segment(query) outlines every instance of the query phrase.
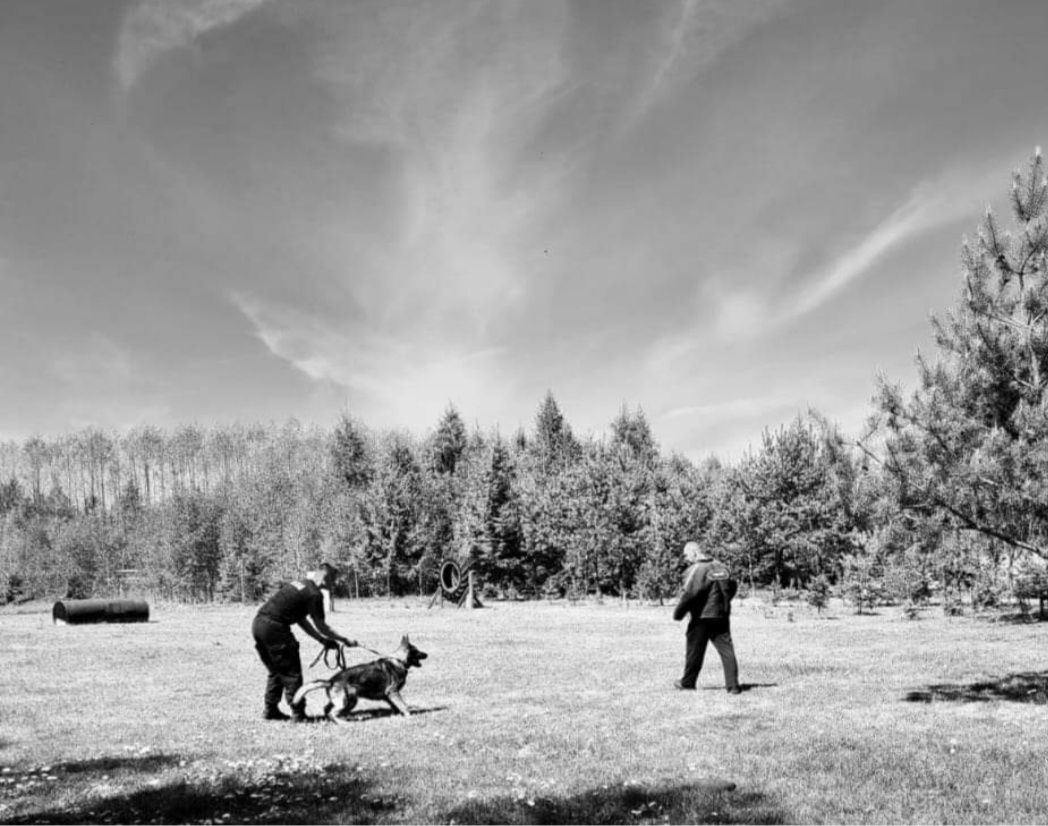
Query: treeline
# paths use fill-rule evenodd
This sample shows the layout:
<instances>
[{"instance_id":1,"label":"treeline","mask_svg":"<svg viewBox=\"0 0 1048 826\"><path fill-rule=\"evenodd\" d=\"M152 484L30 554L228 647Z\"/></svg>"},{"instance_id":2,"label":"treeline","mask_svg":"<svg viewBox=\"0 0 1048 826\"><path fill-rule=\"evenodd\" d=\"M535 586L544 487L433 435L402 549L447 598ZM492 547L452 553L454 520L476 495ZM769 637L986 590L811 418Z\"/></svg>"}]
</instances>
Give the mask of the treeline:
<instances>
[{"instance_id":1,"label":"treeline","mask_svg":"<svg viewBox=\"0 0 1048 826\"><path fill-rule=\"evenodd\" d=\"M680 548L690 538L707 543L732 564L748 587L806 588L815 602L835 588L860 608L886 598L917 605L936 593L949 610L1048 593L1043 561L1048 557L1048 188L1039 152L1025 175L1016 174L1011 193L1013 228L1008 232L988 213L975 240L964 245L962 289L955 309L934 323L938 357L918 360L918 386L909 396L885 379L878 384L867 432L848 438L814 411L762 436L760 445L732 466L662 454L642 410L621 409L603 436L579 438L550 392L539 406L532 426L509 437L466 427L458 410L450 406L426 436L374 429L347 415L330 431L298 425L138 428L122 435L91 429L59 438L0 444L0 599L145 593L164 599L253 601L323 558L346 569L345 596L432 594L445 559L473 567L488 593L526 597L593 594L661 600L676 594L681 569Z\"/></svg>"},{"instance_id":2,"label":"treeline","mask_svg":"<svg viewBox=\"0 0 1048 826\"><path fill-rule=\"evenodd\" d=\"M551 393L538 408L533 429L508 438L467 429L459 412L451 406L425 439L402 432L376 432L346 415L332 431L305 429L293 421L278 427L181 428L172 433L145 427L120 436L90 429L61 440L3 444L0 469L8 481L0 487L0 558L6 595L109 595L137 589L181 600L256 600L274 584L325 558L339 563L348 573L344 586L351 595L427 594L436 589L440 564L450 558L473 568L489 592L527 596L595 593L661 599L679 586L680 548L691 537L712 541L739 565L752 584L800 583L820 573L836 574L871 518L855 457L833 429L811 418L766 435L760 451L734 469L661 454L642 410L622 409L603 439L576 437Z\"/></svg>"}]
</instances>

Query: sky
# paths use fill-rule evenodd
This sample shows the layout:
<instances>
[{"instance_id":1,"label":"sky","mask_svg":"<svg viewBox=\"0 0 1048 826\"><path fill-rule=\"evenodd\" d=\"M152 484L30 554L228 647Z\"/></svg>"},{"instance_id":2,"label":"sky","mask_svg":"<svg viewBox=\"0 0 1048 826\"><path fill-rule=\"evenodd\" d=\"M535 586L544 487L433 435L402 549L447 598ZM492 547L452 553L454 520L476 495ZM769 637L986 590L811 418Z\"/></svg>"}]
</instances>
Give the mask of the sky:
<instances>
[{"instance_id":1,"label":"sky","mask_svg":"<svg viewBox=\"0 0 1048 826\"><path fill-rule=\"evenodd\" d=\"M619 0L489 2L365 0L4 0L0 5L0 441L47 437L94 426L121 433L138 426L298 421L329 428L346 414L377 430L432 431L449 406L484 432L529 430L548 391L577 435L601 437L622 408L641 409L663 451L732 460L759 446L762 435L812 408L855 435L869 413L878 375L912 385L916 352L932 352L930 314L948 311L960 293L960 245L991 205L1003 217L1012 175L1047 138L1048 3L968 0Z\"/></svg>"}]
</instances>

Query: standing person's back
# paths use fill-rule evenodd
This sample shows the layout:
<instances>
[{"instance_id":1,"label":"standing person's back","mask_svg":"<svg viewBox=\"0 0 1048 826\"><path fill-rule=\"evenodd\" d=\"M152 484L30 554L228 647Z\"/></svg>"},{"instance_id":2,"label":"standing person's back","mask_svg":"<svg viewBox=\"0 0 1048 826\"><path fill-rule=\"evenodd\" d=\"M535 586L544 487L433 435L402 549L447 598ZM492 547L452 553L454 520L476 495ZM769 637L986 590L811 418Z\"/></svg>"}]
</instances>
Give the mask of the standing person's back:
<instances>
[{"instance_id":1,"label":"standing person's back","mask_svg":"<svg viewBox=\"0 0 1048 826\"><path fill-rule=\"evenodd\" d=\"M737 590L737 584L726 565L714 559L695 542L687 542L683 553L691 564L686 573L681 596L673 614L674 621L679 621L687 615L691 615L686 635L686 660L683 677L674 684L679 690L694 690L702 666L707 643L712 642L722 661L726 687L730 694L740 693L737 664L730 632L731 601Z\"/></svg>"}]
</instances>

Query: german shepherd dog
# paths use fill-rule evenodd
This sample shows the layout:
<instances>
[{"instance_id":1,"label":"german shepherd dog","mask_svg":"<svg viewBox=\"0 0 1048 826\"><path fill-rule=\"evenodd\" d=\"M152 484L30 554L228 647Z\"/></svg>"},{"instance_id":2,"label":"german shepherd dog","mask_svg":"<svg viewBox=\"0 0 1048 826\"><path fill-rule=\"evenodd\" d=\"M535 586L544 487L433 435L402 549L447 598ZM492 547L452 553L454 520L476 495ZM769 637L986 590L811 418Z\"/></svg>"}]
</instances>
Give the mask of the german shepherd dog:
<instances>
[{"instance_id":1,"label":"german shepherd dog","mask_svg":"<svg viewBox=\"0 0 1048 826\"><path fill-rule=\"evenodd\" d=\"M332 721L343 722L360 698L387 702L394 710L405 716L410 716L410 712L400 693L406 681L408 670L412 667L420 667L427 654L411 644L408 636L404 635L397 650L388 656L341 670L329 678L311 681L298 690L292 701L297 704L311 692L321 689L325 689L328 700L323 713Z\"/></svg>"}]
</instances>

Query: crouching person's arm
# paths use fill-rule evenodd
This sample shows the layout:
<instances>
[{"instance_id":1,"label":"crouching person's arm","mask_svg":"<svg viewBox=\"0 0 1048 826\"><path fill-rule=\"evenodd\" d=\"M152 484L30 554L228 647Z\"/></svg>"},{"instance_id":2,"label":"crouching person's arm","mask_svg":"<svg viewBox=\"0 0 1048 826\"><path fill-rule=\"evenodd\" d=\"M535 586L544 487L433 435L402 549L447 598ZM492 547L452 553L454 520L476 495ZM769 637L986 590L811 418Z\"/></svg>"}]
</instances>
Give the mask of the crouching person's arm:
<instances>
[{"instance_id":1,"label":"crouching person's arm","mask_svg":"<svg viewBox=\"0 0 1048 826\"><path fill-rule=\"evenodd\" d=\"M304 618L300 625L307 634L326 646L330 643L341 644L348 647L354 647L358 645L357 641L348 638L338 633L328 625L321 610L311 611L309 618Z\"/></svg>"}]
</instances>

